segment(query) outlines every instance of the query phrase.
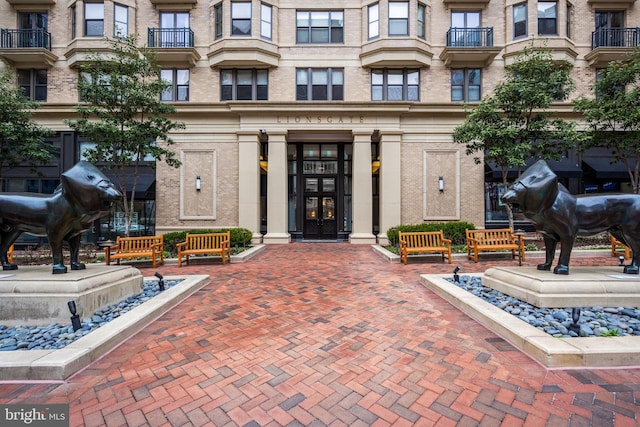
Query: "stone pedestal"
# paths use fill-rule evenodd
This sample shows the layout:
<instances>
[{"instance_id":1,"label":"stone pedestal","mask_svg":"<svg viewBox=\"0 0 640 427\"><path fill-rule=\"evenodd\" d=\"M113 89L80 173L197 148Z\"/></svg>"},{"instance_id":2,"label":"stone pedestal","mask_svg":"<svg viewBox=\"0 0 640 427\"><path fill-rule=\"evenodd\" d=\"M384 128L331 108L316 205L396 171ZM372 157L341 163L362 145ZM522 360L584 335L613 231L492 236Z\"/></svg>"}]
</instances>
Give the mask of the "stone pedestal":
<instances>
[{"instance_id":1,"label":"stone pedestal","mask_svg":"<svg viewBox=\"0 0 640 427\"><path fill-rule=\"evenodd\" d=\"M537 307L640 307L640 276L621 273L623 267L611 267L607 266L591 267L570 267L570 275L556 275L549 271L540 271L533 267L499 267L488 269L484 275L482 283L486 286L527 302Z\"/></svg>"},{"instance_id":2,"label":"stone pedestal","mask_svg":"<svg viewBox=\"0 0 640 427\"><path fill-rule=\"evenodd\" d=\"M0 271L0 324L8 326L21 325L47 325L53 323L69 324L71 315L66 302L75 301L78 315L82 318L90 316L99 309L118 302L143 291L143 277L138 269L128 266L87 265L86 270L70 270L67 274L52 275L50 265L44 266L20 266L18 270Z\"/></svg>"}]
</instances>

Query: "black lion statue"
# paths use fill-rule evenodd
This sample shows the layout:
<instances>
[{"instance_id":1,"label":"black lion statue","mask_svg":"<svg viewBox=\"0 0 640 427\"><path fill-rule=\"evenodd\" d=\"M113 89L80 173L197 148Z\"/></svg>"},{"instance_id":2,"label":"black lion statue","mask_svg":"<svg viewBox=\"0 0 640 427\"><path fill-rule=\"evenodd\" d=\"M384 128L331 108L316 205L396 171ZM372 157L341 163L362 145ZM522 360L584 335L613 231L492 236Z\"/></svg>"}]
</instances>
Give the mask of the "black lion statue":
<instances>
[{"instance_id":1,"label":"black lion statue","mask_svg":"<svg viewBox=\"0 0 640 427\"><path fill-rule=\"evenodd\" d=\"M534 225L537 231L543 236L546 249L545 263L537 265L538 270L550 270L554 259L557 243L562 243L558 264L553 271L557 274L569 274L569 264L571 252L577 236L588 236L607 231L617 239L632 249L633 256L631 264L624 267L624 273L635 274L639 273L640 241L640 194L607 194L574 196L558 181L557 177L544 160L540 160L530 167L510 186L501 199L505 204L518 205L525 215Z\"/></svg>"},{"instance_id":2,"label":"black lion statue","mask_svg":"<svg viewBox=\"0 0 640 427\"><path fill-rule=\"evenodd\" d=\"M102 172L88 162L81 161L61 175L61 185L51 194L17 193L0 193L0 260L4 270L15 270L18 266L8 262L7 252L9 248L23 232L37 236L47 236L53 255L53 274L66 273L67 269L63 262L63 241L68 241L70 249L71 270L80 270L86 267L78 261L79 251L82 232L88 230L96 219L108 215L112 202L119 200L123 196Z\"/></svg>"}]
</instances>

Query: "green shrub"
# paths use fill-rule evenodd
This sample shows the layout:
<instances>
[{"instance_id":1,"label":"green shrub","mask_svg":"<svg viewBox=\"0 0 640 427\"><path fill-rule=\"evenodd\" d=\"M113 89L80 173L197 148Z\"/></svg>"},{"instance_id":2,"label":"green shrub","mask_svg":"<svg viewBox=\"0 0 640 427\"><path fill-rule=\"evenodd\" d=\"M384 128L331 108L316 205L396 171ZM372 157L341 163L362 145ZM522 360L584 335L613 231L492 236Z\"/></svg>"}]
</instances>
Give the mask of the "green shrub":
<instances>
[{"instance_id":1,"label":"green shrub","mask_svg":"<svg viewBox=\"0 0 640 427\"><path fill-rule=\"evenodd\" d=\"M454 222L432 223L411 224L401 225L391 228L386 232L391 245L396 246L398 245L398 231L408 232L421 231L435 231L442 230L445 238L451 239L453 245L462 245L466 244L466 238L465 229L475 229L474 225L470 223L461 221L456 221Z\"/></svg>"},{"instance_id":2,"label":"green shrub","mask_svg":"<svg viewBox=\"0 0 640 427\"><path fill-rule=\"evenodd\" d=\"M164 234L164 250L173 255L177 255L177 244L186 240L186 233L195 234L218 233L230 231L230 244L231 248L245 248L251 246L252 232L244 228L225 228L223 229L195 229L177 232L172 232Z\"/></svg>"}]
</instances>

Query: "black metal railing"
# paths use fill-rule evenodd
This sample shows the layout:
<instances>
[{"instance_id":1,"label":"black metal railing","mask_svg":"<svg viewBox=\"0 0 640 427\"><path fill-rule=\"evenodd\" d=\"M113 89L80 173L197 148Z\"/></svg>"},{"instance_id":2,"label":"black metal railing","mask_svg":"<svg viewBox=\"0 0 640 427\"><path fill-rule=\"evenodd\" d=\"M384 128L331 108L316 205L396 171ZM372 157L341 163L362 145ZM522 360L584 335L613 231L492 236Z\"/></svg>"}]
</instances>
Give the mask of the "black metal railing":
<instances>
[{"instance_id":1,"label":"black metal railing","mask_svg":"<svg viewBox=\"0 0 640 427\"><path fill-rule=\"evenodd\" d=\"M603 28L592 32L592 49L595 49L599 47L615 47L634 48L638 46L640 41L640 28L636 27L634 28Z\"/></svg>"},{"instance_id":2,"label":"black metal railing","mask_svg":"<svg viewBox=\"0 0 640 427\"><path fill-rule=\"evenodd\" d=\"M51 51L51 34L43 29L0 29L0 48L43 48Z\"/></svg>"},{"instance_id":3,"label":"black metal railing","mask_svg":"<svg viewBox=\"0 0 640 427\"><path fill-rule=\"evenodd\" d=\"M148 40L147 44L149 48L183 48L194 47L194 32L189 28L148 28Z\"/></svg>"},{"instance_id":4,"label":"black metal railing","mask_svg":"<svg viewBox=\"0 0 640 427\"><path fill-rule=\"evenodd\" d=\"M493 27L477 28L454 28L456 27L448 29L446 36L446 42L448 47L493 47L494 40L493 39Z\"/></svg>"}]
</instances>

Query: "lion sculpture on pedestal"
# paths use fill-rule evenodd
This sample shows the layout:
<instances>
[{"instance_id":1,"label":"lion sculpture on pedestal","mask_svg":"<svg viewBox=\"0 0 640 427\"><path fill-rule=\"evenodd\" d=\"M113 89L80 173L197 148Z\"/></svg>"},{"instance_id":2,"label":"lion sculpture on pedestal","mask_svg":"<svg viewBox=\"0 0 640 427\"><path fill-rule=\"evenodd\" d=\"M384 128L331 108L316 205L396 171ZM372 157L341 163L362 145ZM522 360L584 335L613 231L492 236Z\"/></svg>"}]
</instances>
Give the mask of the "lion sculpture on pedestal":
<instances>
[{"instance_id":1,"label":"lion sculpture on pedestal","mask_svg":"<svg viewBox=\"0 0 640 427\"><path fill-rule=\"evenodd\" d=\"M546 252L545 262L537 266L538 270L550 270L554 259L557 243L562 243L558 264L552 271L556 274L569 274L569 265L571 253L577 236L590 236L606 231L632 249L632 264L624 266L624 273L635 274L639 273L640 241L640 194L620 194L572 195L558 180L557 176L548 166L544 160L540 160L530 167L512 184L501 198L505 204L518 205L524 214L534 225L537 231L543 236Z\"/></svg>"},{"instance_id":2,"label":"lion sculpture on pedestal","mask_svg":"<svg viewBox=\"0 0 640 427\"><path fill-rule=\"evenodd\" d=\"M8 262L7 252L9 248L23 232L37 236L47 236L53 256L53 274L66 273L67 269L63 262L63 241L68 241L70 249L71 270L83 270L86 265L79 263L79 251L82 233L90 228L95 220L109 214L111 204L122 197L121 192L117 190L112 182L98 169L88 162L81 161L61 175L61 185L51 194L17 193L0 193L0 261L4 270L16 270L18 265Z\"/></svg>"}]
</instances>

